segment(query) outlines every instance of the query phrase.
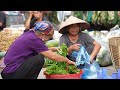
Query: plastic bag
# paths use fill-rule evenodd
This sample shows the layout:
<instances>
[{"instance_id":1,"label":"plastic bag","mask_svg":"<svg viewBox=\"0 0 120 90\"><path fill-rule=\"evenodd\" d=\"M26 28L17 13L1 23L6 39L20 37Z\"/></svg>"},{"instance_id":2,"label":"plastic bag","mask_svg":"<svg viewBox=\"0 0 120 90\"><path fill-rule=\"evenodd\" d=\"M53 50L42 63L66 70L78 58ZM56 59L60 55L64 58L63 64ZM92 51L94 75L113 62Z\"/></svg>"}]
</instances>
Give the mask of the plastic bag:
<instances>
[{"instance_id":1,"label":"plastic bag","mask_svg":"<svg viewBox=\"0 0 120 90\"><path fill-rule=\"evenodd\" d=\"M112 64L112 60L110 54L108 42L108 38L107 40L106 37L104 34L100 33L97 33L99 34L95 36L94 39L98 42L100 43L101 47L101 48L98 54L97 55L96 61L102 66L107 66Z\"/></svg>"},{"instance_id":2,"label":"plastic bag","mask_svg":"<svg viewBox=\"0 0 120 90\"><path fill-rule=\"evenodd\" d=\"M84 79L97 79L97 72L101 71L100 70L100 67L98 63L95 61L93 63L88 65L86 63L85 65L83 71L84 69L84 72L81 78Z\"/></svg>"},{"instance_id":3,"label":"plastic bag","mask_svg":"<svg viewBox=\"0 0 120 90\"><path fill-rule=\"evenodd\" d=\"M90 56L87 52L83 46L81 46L79 51L74 51L72 54L73 57L76 58L76 66L81 69L83 69L84 72L81 78L84 79L96 79L97 77L97 73L100 69L100 68L99 64L95 61L94 60L92 64L90 64Z\"/></svg>"},{"instance_id":4,"label":"plastic bag","mask_svg":"<svg viewBox=\"0 0 120 90\"><path fill-rule=\"evenodd\" d=\"M76 59L76 66L83 65L86 63L90 64L90 56L85 49L84 46L80 46L80 47L79 51L74 51L71 56Z\"/></svg>"},{"instance_id":5,"label":"plastic bag","mask_svg":"<svg viewBox=\"0 0 120 90\"><path fill-rule=\"evenodd\" d=\"M110 31L119 30L119 25L118 25L114 26L114 27L110 29Z\"/></svg>"},{"instance_id":6,"label":"plastic bag","mask_svg":"<svg viewBox=\"0 0 120 90\"><path fill-rule=\"evenodd\" d=\"M106 38L108 39L114 37L120 37L120 30L119 25L114 26L116 27L111 28L109 33L107 34Z\"/></svg>"},{"instance_id":7,"label":"plastic bag","mask_svg":"<svg viewBox=\"0 0 120 90\"><path fill-rule=\"evenodd\" d=\"M112 59L111 58L109 49L107 44L105 43L102 45L100 46L102 46L98 54L97 55L96 61L102 66L107 66L112 64Z\"/></svg>"}]
</instances>

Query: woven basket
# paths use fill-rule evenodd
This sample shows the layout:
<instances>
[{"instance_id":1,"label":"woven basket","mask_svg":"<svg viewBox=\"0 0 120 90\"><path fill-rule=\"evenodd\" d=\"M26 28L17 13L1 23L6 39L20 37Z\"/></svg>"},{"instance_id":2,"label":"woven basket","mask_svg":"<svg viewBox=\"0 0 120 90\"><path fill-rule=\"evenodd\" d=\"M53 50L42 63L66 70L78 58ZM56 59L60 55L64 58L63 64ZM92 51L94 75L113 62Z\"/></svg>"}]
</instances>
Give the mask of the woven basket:
<instances>
[{"instance_id":1,"label":"woven basket","mask_svg":"<svg viewBox=\"0 0 120 90\"><path fill-rule=\"evenodd\" d=\"M112 59L113 65L116 71L118 71L118 70L120 67L120 37L113 37L109 39L109 44L110 54Z\"/></svg>"}]
</instances>

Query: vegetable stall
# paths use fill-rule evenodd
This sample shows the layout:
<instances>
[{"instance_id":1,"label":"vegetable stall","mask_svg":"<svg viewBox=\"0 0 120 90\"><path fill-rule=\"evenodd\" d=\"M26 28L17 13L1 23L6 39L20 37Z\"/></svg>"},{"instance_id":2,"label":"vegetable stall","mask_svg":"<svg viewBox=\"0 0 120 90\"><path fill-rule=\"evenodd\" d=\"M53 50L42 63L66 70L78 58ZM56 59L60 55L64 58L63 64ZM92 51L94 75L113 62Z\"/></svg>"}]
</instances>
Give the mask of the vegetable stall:
<instances>
[{"instance_id":1,"label":"vegetable stall","mask_svg":"<svg viewBox=\"0 0 120 90\"><path fill-rule=\"evenodd\" d=\"M13 30L9 28L5 28L4 30L0 32L0 59L4 56L9 47L12 43L12 42L16 41L14 40L16 39L24 32L21 30Z\"/></svg>"},{"instance_id":2,"label":"vegetable stall","mask_svg":"<svg viewBox=\"0 0 120 90\"><path fill-rule=\"evenodd\" d=\"M120 18L118 14L118 11L74 11L74 16L75 16L88 22L89 23L90 23L92 29L98 31L104 30L108 30L108 31L113 27L118 24L119 26L120 24Z\"/></svg>"},{"instance_id":3,"label":"vegetable stall","mask_svg":"<svg viewBox=\"0 0 120 90\"><path fill-rule=\"evenodd\" d=\"M44 72L44 76L45 75L47 79L80 79L83 72L81 69L76 68L76 66L72 65L68 65L64 62L58 62L51 60L47 58L45 59L46 61L45 60L46 71ZM58 54L62 56L66 57L67 53L67 46L64 44L63 43L61 47L59 47L59 51L56 52L56 54Z\"/></svg>"}]
</instances>

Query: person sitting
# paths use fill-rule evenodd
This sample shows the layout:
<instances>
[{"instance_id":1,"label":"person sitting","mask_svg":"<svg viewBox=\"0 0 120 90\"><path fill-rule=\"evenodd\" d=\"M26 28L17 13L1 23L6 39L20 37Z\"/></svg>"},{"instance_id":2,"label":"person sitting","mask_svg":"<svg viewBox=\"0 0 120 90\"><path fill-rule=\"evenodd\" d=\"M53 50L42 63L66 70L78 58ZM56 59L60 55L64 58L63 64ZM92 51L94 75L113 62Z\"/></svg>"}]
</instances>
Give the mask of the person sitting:
<instances>
[{"instance_id":1,"label":"person sitting","mask_svg":"<svg viewBox=\"0 0 120 90\"><path fill-rule=\"evenodd\" d=\"M90 61L92 64L93 60L95 60L98 53L101 47L101 46L97 41L87 34L82 32L82 30L87 29L90 27L89 23L87 23L87 22L77 18L73 16L70 16L66 21L61 23L59 30L59 33L63 34L60 38L60 44L61 46L64 42L67 46L68 48L67 52L68 50L68 58L72 59L73 61L77 61L71 57L72 52L75 50L79 50L80 46L80 45L84 46L86 50L90 56L91 57Z\"/></svg>"}]
</instances>

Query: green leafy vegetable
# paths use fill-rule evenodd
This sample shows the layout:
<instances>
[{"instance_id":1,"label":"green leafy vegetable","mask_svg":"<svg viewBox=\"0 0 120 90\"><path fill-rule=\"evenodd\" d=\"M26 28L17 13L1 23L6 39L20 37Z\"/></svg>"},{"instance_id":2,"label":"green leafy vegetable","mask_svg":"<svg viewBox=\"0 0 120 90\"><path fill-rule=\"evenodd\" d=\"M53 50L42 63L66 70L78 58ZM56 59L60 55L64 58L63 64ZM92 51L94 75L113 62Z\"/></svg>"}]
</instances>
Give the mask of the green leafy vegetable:
<instances>
[{"instance_id":1,"label":"green leafy vegetable","mask_svg":"<svg viewBox=\"0 0 120 90\"><path fill-rule=\"evenodd\" d=\"M58 62L51 60L47 58L45 60L46 69L46 73L49 74L70 74L79 73L80 71L80 69L77 69L76 66L72 65L68 65L64 62ZM58 52L55 52L58 54L62 56L66 57L67 53L67 46L64 44L62 44L61 47L60 47Z\"/></svg>"}]
</instances>

